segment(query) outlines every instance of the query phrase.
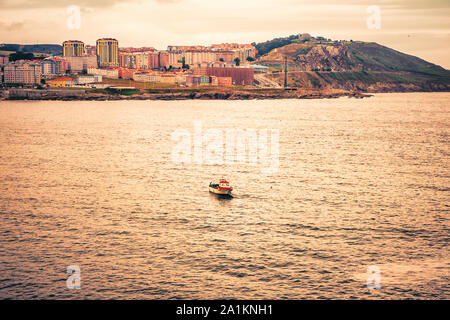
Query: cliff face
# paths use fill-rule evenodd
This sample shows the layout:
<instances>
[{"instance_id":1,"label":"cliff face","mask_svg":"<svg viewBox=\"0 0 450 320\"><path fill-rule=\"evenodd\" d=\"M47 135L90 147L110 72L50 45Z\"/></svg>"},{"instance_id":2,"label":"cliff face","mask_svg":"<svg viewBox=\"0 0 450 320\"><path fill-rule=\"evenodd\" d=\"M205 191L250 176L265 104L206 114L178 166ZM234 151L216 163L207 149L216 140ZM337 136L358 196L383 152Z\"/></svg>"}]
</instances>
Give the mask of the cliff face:
<instances>
[{"instance_id":1,"label":"cliff face","mask_svg":"<svg viewBox=\"0 0 450 320\"><path fill-rule=\"evenodd\" d=\"M450 91L450 82L435 77L407 72L387 72L365 71L333 71L329 72L317 71L290 71L288 74L288 85L291 87L325 89L339 89L351 91L372 92L404 92L427 91ZM274 80L281 84L284 82L284 76L282 72L275 73L267 75Z\"/></svg>"},{"instance_id":2,"label":"cliff face","mask_svg":"<svg viewBox=\"0 0 450 320\"><path fill-rule=\"evenodd\" d=\"M315 45L309 44L290 44L283 47L275 49L270 52L266 55L259 58L258 62L266 64L275 65L283 63L285 57L287 57L287 63L292 66L295 66L295 70L304 71L310 71L317 68L324 69L329 69L337 71L352 70L360 70L363 68L355 64L350 61L350 57L346 46L340 44L332 45L325 45L319 44Z\"/></svg>"},{"instance_id":3,"label":"cliff face","mask_svg":"<svg viewBox=\"0 0 450 320\"><path fill-rule=\"evenodd\" d=\"M286 45L274 49L259 57L256 63L269 65L271 72L266 76L282 84L284 79L283 69L284 59L287 58L288 68L288 86L310 88L331 88L372 92L409 91L450 91L450 71L416 57L402 53L375 43L343 41L318 40L312 37L308 39L300 38Z\"/></svg>"}]
</instances>

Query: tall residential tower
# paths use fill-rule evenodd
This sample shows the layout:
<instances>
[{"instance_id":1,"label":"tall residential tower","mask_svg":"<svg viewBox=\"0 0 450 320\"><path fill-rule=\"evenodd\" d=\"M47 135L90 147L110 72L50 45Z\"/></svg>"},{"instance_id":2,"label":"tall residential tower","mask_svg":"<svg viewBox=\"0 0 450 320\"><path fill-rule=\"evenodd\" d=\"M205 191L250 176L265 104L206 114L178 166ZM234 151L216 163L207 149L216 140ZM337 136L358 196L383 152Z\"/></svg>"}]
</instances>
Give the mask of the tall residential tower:
<instances>
[{"instance_id":1,"label":"tall residential tower","mask_svg":"<svg viewBox=\"0 0 450 320\"><path fill-rule=\"evenodd\" d=\"M63 41L63 53L64 57L84 56L84 44L82 41L74 40Z\"/></svg>"},{"instance_id":2,"label":"tall residential tower","mask_svg":"<svg viewBox=\"0 0 450 320\"><path fill-rule=\"evenodd\" d=\"M98 62L99 67L119 67L118 50L118 42L116 39L108 38L104 38L96 40L96 51Z\"/></svg>"}]
</instances>

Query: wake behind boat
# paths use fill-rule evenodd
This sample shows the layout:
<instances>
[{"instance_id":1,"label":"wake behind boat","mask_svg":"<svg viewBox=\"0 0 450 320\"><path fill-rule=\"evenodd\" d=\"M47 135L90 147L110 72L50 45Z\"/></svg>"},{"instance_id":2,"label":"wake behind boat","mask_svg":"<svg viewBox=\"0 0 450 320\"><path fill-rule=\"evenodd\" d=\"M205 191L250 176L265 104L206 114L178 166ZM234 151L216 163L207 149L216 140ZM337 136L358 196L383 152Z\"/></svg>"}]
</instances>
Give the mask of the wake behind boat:
<instances>
[{"instance_id":1,"label":"wake behind boat","mask_svg":"<svg viewBox=\"0 0 450 320\"><path fill-rule=\"evenodd\" d=\"M209 192L219 195L230 196L232 196L232 193L231 193L233 189L230 185L228 181L225 179L221 179L220 178L219 183L216 183L210 182L209 188Z\"/></svg>"}]
</instances>

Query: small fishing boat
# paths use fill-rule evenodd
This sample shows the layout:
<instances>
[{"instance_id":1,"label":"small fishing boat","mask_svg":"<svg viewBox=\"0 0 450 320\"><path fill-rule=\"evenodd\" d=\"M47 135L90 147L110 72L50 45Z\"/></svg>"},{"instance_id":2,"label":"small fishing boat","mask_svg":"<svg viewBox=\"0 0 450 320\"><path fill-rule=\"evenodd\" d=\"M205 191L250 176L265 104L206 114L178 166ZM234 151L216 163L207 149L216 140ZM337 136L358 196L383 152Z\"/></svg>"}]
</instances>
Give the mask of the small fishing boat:
<instances>
[{"instance_id":1,"label":"small fishing boat","mask_svg":"<svg viewBox=\"0 0 450 320\"><path fill-rule=\"evenodd\" d=\"M231 193L233 189L229 183L226 179L223 178L219 180L219 183L215 183L211 182L209 186L209 192L219 195L233 196L232 195Z\"/></svg>"}]
</instances>

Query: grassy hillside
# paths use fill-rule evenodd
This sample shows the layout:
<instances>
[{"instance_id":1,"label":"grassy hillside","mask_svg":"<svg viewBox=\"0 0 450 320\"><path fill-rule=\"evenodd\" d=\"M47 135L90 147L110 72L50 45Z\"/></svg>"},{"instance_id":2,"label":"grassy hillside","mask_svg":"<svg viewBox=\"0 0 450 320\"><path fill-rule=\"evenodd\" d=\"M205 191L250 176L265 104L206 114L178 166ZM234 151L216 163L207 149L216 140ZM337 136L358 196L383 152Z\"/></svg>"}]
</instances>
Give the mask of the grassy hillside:
<instances>
[{"instance_id":1,"label":"grassy hillside","mask_svg":"<svg viewBox=\"0 0 450 320\"><path fill-rule=\"evenodd\" d=\"M256 63L269 66L271 71L268 76L282 85L284 77L282 73L285 58L287 58L289 74L288 78L290 86L316 88L334 88L367 91L411 91L450 90L450 71L412 55L408 55L376 43L357 41L333 41L321 37L315 38L303 33L303 35L280 38L255 45L262 49ZM270 48L272 48L269 52L264 52Z\"/></svg>"},{"instance_id":2,"label":"grassy hillside","mask_svg":"<svg viewBox=\"0 0 450 320\"><path fill-rule=\"evenodd\" d=\"M351 58L360 63L368 70L383 71L403 71L427 74L441 76L449 76L450 71L436 65L414 56L405 54L381 45L374 43L365 43L353 42L348 44L347 45Z\"/></svg>"},{"instance_id":3,"label":"grassy hillside","mask_svg":"<svg viewBox=\"0 0 450 320\"><path fill-rule=\"evenodd\" d=\"M41 44L31 45L11 44L4 44L0 45L0 51L12 51L16 52L19 51L23 52L36 53L52 55L62 55L62 47L61 45L53 44Z\"/></svg>"}]
</instances>

